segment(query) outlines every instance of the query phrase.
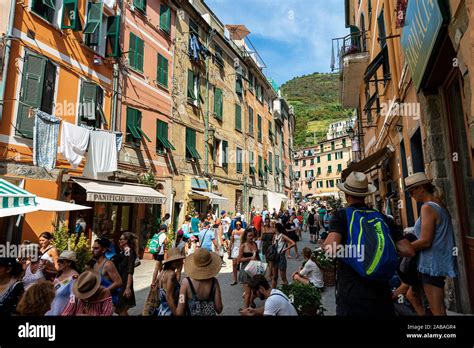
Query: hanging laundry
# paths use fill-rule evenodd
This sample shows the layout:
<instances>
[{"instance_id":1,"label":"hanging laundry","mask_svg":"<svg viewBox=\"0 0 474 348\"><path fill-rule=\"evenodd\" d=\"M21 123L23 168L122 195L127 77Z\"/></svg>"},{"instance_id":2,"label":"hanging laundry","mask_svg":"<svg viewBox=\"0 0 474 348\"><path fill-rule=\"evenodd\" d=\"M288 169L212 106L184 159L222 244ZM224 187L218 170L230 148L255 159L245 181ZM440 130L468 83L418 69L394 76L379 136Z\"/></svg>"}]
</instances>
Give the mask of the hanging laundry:
<instances>
[{"instance_id":1,"label":"hanging laundry","mask_svg":"<svg viewBox=\"0 0 474 348\"><path fill-rule=\"evenodd\" d=\"M192 33L190 35L189 52L189 56L194 59L195 63L199 61L199 56L201 52L201 47L198 36L196 34Z\"/></svg>"},{"instance_id":2,"label":"hanging laundry","mask_svg":"<svg viewBox=\"0 0 474 348\"><path fill-rule=\"evenodd\" d=\"M36 110L35 120L33 132L33 164L44 168L48 170L54 169L56 164L58 136L61 119L39 110Z\"/></svg>"},{"instance_id":3,"label":"hanging laundry","mask_svg":"<svg viewBox=\"0 0 474 348\"><path fill-rule=\"evenodd\" d=\"M80 164L84 155L87 150L88 145L90 136L90 130L67 122L62 122L60 141L59 153L75 168Z\"/></svg>"},{"instance_id":4,"label":"hanging laundry","mask_svg":"<svg viewBox=\"0 0 474 348\"><path fill-rule=\"evenodd\" d=\"M107 173L111 173L117 170L117 143L115 134L103 131L91 131L90 134L89 144L83 176L98 179L100 174Z\"/></svg>"},{"instance_id":5,"label":"hanging laundry","mask_svg":"<svg viewBox=\"0 0 474 348\"><path fill-rule=\"evenodd\" d=\"M120 152L122 148L123 144L123 133L119 132L114 132L114 133L116 136L116 140L117 152Z\"/></svg>"}]
</instances>

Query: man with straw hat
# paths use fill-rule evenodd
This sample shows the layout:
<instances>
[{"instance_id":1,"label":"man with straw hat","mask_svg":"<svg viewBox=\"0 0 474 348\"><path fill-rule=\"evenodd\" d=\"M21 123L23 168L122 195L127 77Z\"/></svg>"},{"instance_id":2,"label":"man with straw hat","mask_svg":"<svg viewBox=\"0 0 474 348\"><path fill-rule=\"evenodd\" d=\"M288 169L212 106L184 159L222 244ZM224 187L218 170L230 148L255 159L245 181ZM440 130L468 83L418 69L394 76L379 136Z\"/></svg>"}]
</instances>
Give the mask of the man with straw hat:
<instances>
[{"instance_id":1,"label":"man with straw hat","mask_svg":"<svg viewBox=\"0 0 474 348\"><path fill-rule=\"evenodd\" d=\"M185 261L184 268L185 272L188 276L182 281L179 299L179 303L177 311L179 315L183 315L187 312L190 316L214 316L221 313L223 309L220 287L218 280L215 277L219 272L221 268L221 260L220 256L203 248L199 248L196 252L187 257Z\"/></svg>"},{"instance_id":2,"label":"man with straw hat","mask_svg":"<svg viewBox=\"0 0 474 348\"><path fill-rule=\"evenodd\" d=\"M94 271L86 271L81 274L73 284L73 295L61 315L64 316L111 316L113 313L113 306L112 297L109 291L101 285L100 275Z\"/></svg>"},{"instance_id":3,"label":"man with straw hat","mask_svg":"<svg viewBox=\"0 0 474 348\"><path fill-rule=\"evenodd\" d=\"M345 181L337 185L340 190L346 194L347 206L333 213L330 223L329 232L324 245L327 254L338 256L337 279L336 312L338 316L393 316L395 312L390 289L389 280L395 273L398 257L397 252L403 256L414 256L414 250L409 242L403 237L402 230L395 222L379 212L369 208L365 202L366 197L377 191L376 187L368 183L366 175L360 172L352 172ZM356 251L350 248L356 245Z\"/></svg>"}]
</instances>

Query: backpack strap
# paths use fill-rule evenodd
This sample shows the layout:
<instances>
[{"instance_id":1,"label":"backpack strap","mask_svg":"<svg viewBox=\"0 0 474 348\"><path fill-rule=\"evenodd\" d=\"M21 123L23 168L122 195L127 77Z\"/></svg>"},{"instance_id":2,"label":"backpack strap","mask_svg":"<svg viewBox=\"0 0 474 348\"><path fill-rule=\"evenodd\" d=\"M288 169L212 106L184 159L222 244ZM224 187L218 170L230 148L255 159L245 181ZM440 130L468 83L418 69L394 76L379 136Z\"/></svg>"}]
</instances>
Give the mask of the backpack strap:
<instances>
[{"instance_id":1,"label":"backpack strap","mask_svg":"<svg viewBox=\"0 0 474 348\"><path fill-rule=\"evenodd\" d=\"M285 300L291 304L291 303L288 297L285 296L279 293L274 293L269 296L270 297L275 295L283 297Z\"/></svg>"}]
</instances>

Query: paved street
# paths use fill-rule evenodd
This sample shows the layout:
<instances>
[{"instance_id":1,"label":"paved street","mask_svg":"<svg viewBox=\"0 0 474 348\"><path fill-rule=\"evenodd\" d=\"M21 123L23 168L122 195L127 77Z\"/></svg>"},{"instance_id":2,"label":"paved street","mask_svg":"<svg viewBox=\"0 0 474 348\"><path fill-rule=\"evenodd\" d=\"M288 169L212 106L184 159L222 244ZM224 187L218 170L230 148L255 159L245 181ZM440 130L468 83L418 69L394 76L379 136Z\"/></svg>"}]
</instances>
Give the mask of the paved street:
<instances>
[{"instance_id":1,"label":"paved street","mask_svg":"<svg viewBox=\"0 0 474 348\"><path fill-rule=\"evenodd\" d=\"M231 286L232 278L232 265L231 260L226 260L227 266L222 268L217 278L220 282L224 309L222 314L231 316L239 314L238 310L242 307L243 302L242 295L242 284ZM134 277L135 290L137 306L129 311L130 315L140 315L149 292L149 288L154 268L154 261L142 260L142 264L137 268ZM323 293L323 306L327 311L324 315L335 315L335 308L334 287L328 287ZM287 276L290 277L292 273L298 269L301 264L302 260L288 259L288 265ZM299 253L306 246L313 249L314 245L309 243L309 234L303 232L303 240L298 243ZM260 301L257 300L257 307Z\"/></svg>"}]
</instances>

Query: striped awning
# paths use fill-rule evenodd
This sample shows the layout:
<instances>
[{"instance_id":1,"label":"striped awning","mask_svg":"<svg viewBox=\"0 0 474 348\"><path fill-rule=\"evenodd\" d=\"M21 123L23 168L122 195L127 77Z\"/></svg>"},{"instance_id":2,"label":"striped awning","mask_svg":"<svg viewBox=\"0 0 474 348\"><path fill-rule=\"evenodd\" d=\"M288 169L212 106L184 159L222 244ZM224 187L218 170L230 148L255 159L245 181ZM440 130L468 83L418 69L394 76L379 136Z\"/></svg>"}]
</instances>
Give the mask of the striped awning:
<instances>
[{"instance_id":1,"label":"striped awning","mask_svg":"<svg viewBox=\"0 0 474 348\"><path fill-rule=\"evenodd\" d=\"M5 208L35 207L36 206L35 195L30 193L7 181L3 179L0 179L0 196L1 204L0 208L4 209Z\"/></svg>"}]
</instances>

